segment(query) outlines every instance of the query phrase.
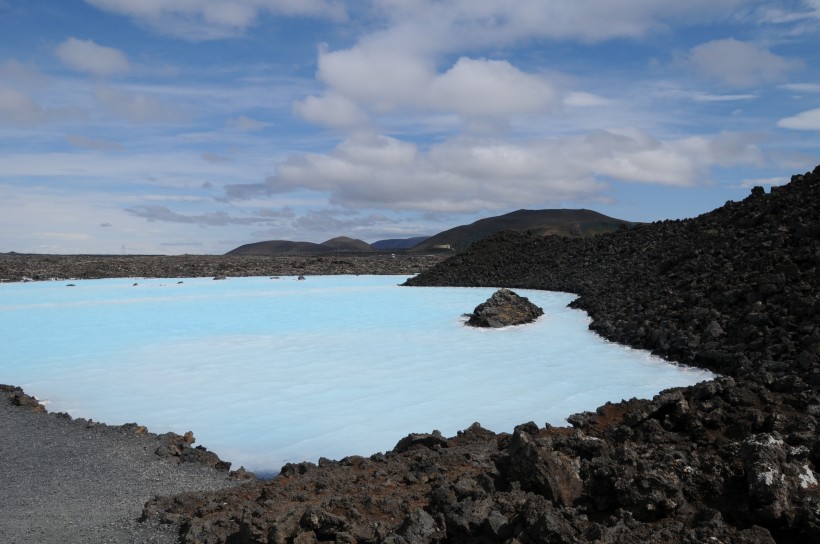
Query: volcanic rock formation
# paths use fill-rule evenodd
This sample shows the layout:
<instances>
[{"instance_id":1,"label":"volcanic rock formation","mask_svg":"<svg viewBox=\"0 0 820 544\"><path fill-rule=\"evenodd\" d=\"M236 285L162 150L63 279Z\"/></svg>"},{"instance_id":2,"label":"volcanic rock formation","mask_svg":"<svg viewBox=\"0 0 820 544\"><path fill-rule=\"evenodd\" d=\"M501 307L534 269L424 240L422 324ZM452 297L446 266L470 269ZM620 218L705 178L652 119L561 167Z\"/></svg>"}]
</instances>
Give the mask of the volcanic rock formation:
<instances>
[{"instance_id":1,"label":"volcanic rock formation","mask_svg":"<svg viewBox=\"0 0 820 544\"><path fill-rule=\"evenodd\" d=\"M466 324L474 327L497 328L525 324L534 321L544 313L542 309L531 302L526 297L522 297L507 289L500 289L483 303L479 304L469 316Z\"/></svg>"},{"instance_id":2,"label":"volcanic rock formation","mask_svg":"<svg viewBox=\"0 0 820 544\"><path fill-rule=\"evenodd\" d=\"M755 187L749 197L693 219L643 225L587 239L545 238L506 232L474 244L471 249L408 281L412 285L495 286L557 290L580 294L573 306L587 310L593 319L591 327L610 340L652 350L672 360L711 369L723 377L693 386L664 391L653 399L623 401L570 417L571 429L523 423L510 434L496 434L475 425L453 437L413 435L387 454L285 466L278 478L239 490L158 499L146 505L145 516L181 522L183 542L441 542L758 543L820 542L820 437L820 167L769 193Z\"/></svg>"}]
</instances>

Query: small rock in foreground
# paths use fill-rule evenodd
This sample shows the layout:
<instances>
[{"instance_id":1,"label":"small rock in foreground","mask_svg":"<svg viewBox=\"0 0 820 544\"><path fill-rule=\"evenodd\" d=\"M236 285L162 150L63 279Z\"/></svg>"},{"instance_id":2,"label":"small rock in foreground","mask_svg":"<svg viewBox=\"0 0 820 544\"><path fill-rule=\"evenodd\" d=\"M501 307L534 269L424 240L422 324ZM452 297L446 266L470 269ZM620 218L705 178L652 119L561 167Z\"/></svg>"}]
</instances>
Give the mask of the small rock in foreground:
<instances>
[{"instance_id":1,"label":"small rock in foreground","mask_svg":"<svg viewBox=\"0 0 820 544\"><path fill-rule=\"evenodd\" d=\"M472 314L466 314L470 317L466 324L475 327L481 327L498 328L508 326L526 324L534 321L539 317L544 314L543 309L530 302L526 297L522 297L510 290L502 288L494 293L488 300L477 306Z\"/></svg>"}]
</instances>

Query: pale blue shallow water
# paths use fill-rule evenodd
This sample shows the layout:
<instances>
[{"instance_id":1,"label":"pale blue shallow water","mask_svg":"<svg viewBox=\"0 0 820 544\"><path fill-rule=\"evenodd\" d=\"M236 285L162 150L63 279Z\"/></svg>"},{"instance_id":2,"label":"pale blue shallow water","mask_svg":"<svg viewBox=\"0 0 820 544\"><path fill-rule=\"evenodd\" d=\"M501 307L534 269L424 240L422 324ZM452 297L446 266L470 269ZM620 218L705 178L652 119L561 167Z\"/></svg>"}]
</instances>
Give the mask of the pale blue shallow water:
<instances>
[{"instance_id":1,"label":"pale blue shallow water","mask_svg":"<svg viewBox=\"0 0 820 544\"><path fill-rule=\"evenodd\" d=\"M198 442L237 466L260 471L276 471L286 462L369 454L390 449L407 433L438 430L449 436L477 421L495 432L509 431L524 421L562 425L570 414L631 397L649 398L666 388L691 384L714 377L707 372L671 365L647 353L607 342L588 330L588 315L566 308L573 294L515 290L545 309L546 315L527 326L491 330L466 327L461 316L492 295L491 288L411 288L398 286L406 276L315 276L301 282L294 278L166 279L119 279L55 282L0 284L0 382L17 385L46 402L48 409L112 424L138 422L156 433L193 431Z\"/></svg>"}]
</instances>

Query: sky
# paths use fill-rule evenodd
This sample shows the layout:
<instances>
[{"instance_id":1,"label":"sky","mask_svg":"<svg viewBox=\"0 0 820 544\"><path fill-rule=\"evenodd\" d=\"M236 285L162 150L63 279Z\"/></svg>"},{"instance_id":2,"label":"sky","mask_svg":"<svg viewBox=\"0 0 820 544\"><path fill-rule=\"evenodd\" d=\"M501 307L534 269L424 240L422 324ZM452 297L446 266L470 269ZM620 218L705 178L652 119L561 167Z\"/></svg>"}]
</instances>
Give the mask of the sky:
<instances>
[{"instance_id":1,"label":"sky","mask_svg":"<svg viewBox=\"0 0 820 544\"><path fill-rule=\"evenodd\" d=\"M221 254L245 243L279 239L320 242L338 235L373 241L427 235L518 209L586 208L629 221L648 221L692 217L748 195L751 187L781 184L820 163L820 0L619 0L142 0L0 0L0 252L79 253Z\"/></svg>"}]
</instances>

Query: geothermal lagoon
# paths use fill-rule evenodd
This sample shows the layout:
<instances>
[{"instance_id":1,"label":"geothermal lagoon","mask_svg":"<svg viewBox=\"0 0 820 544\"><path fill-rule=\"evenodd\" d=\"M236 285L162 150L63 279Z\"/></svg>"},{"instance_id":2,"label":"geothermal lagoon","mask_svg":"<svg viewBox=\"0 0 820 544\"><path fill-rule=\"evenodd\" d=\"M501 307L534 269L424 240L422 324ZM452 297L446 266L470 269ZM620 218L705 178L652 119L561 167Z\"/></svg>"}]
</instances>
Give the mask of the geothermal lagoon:
<instances>
[{"instance_id":1,"label":"geothermal lagoon","mask_svg":"<svg viewBox=\"0 0 820 544\"><path fill-rule=\"evenodd\" d=\"M464 326L463 314L488 298L496 289L399 287L405 276L312 276L301 282L294 277L229 278L221 282L206 278L76 280L0 285L0 383L17 385L43 402L49 410L115 425L136 422L156 433L193 431L196 441L229 462L262 473L276 473L284 463L386 452L408 433L438 430L448 437L476 422L495 432L511 432L515 425L529 421L563 426L568 415L632 397L649 398L666 388L693 384L714 377L707 372L671 364L646 352L610 343L588 330L589 317L583 312L566 308L574 294L515 289L545 310L545 315L530 325L498 329L476 329Z\"/></svg>"}]
</instances>

